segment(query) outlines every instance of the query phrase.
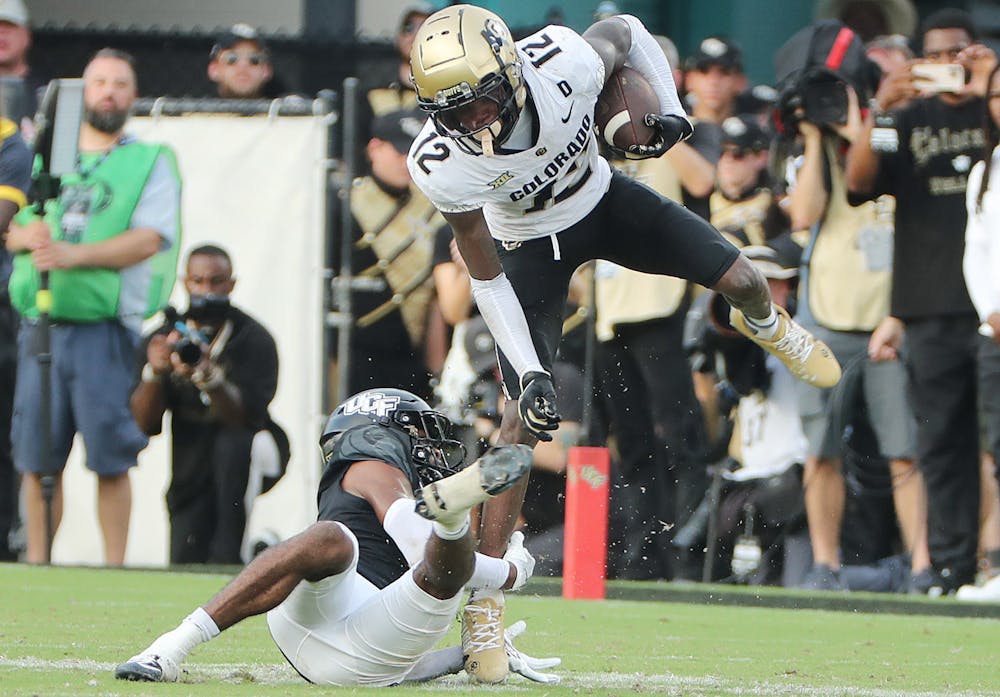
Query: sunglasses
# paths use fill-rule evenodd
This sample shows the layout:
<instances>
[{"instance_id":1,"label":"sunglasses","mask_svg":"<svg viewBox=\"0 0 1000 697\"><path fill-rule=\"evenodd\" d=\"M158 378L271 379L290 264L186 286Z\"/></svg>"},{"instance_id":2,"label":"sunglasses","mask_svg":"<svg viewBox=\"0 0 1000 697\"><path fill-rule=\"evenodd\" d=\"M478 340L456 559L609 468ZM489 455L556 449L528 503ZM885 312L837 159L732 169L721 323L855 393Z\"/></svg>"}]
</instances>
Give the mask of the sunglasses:
<instances>
[{"instance_id":1,"label":"sunglasses","mask_svg":"<svg viewBox=\"0 0 1000 697\"><path fill-rule=\"evenodd\" d=\"M267 63L267 57L263 52L241 53L233 51L223 52L219 59L224 63L229 66L235 65L239 62L240 58L244 58L251 66L258 66Z\"/></svg>"}]
</instances>

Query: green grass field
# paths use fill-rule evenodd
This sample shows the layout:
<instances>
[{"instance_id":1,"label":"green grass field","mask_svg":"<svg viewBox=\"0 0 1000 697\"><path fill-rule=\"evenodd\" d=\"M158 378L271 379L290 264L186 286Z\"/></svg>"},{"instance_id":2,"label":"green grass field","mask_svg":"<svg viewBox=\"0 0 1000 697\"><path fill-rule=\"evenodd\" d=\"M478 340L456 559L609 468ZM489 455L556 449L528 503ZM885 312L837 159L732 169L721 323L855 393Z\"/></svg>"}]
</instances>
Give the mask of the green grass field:
<instances>
[{"instance_id":1,"label":"green grass field","mask_svg":"<svg viewBox=\"0 0 1000 697\"><path fill-rule=\"evenodd\" d=\"M1000 695L1000 623L997 619L874 612L746 607L700 602L665 602L629 600L567 601L538 593L552 593L553 584L537 583L528 593L508 599L507 622L525 618L529 630L518 642L529 655L562 657L562 683L555 687L532 684L515 675L502 687L474 686L461 675L428 684L390 689L390 693L468 695L528 692L545 696L652 694L677 695L869 695L883 697L930 695ZM304 683L285 663L271 641L262 618L251 619L196 650L187 665L188 674L182 684L133 684L113 680L112 667L147 645L158 634L169 629L228 580L222 575L0 565L0 696L111 695L193 696L356 694L372 691L322 688ZM743 592L747 601L808 606L811 596L777 591ZM898 611L971 611L948 600L887 606ZM613 585L614 594L629 594L640 585ZM448 641L458 641L457 626Z\"/></svg>"}]
</instances>

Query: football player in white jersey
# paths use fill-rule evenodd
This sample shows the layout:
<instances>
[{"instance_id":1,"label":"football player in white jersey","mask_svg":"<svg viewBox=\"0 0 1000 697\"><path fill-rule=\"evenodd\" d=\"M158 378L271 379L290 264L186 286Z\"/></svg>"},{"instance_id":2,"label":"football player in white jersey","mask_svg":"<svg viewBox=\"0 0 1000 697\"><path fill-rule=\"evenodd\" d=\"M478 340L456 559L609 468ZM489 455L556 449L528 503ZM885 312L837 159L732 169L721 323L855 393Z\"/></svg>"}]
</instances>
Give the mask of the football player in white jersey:
<instances>
[{"instance_id":1,"label":"football player in white jersey","mask_svg":"<svg viewBox=\"0 0 1000 697\"><path fill-rule=\"evenodd\" d=\"M646 115L646 122L659 133L652 144L632 146L626 157L657 157L693 132L679 102L670 67L655 40L636 17L624 14L596 22L582 36L563 26L549 26L516 43L498 15L471 5L454 5L432 14L418 31L410 57L419 104L431 117L411 148L408 162L413 179L448 221L470 273L474 297L500 348L500 365L507 397L501 430L502 443L548 440L559 421L549 369L559 340L568 280L578 265L599 257L638 271L682 277L722 293L733 307L733 325L787 364L796 377L827 387L838 381L841 369L827 348L772 305L766 281L759 271L711 226L680 205L615 172L599 153L593 129L594 107L607 78L628 63L651 83L660 101L660 112ZM501 637L502 596L475 600L466 610L464 635L479 637L466 668L483 682L501 681L506 673ZM483 513L480 552L501 556L522 500L526 480L489 502Z\"/></svg>"}]
</instances>

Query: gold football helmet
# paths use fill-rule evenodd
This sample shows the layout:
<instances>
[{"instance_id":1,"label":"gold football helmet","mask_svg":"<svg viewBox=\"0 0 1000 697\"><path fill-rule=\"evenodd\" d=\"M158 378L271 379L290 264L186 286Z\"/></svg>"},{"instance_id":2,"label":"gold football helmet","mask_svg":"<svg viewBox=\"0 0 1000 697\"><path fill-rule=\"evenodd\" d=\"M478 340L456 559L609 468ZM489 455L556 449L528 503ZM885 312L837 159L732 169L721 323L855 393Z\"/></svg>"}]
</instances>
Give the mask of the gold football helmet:
<instances>
[{"instance_id":1,"label":"gold football helmet","mask_svg":"<svg viewBox=\"0 0 1000 697\"><path fill-rule=\"evenodd\" d=\"M511 33L503 21L490 11L472 5L455 5L441 10L430 16L419 29L411 53L411 69L419 106L430 114L439 133L481 147L486 155L493 155L493 142L502 143L509 135L524 104L526 92L519 59Z\"/></svg>"}]
</instances>

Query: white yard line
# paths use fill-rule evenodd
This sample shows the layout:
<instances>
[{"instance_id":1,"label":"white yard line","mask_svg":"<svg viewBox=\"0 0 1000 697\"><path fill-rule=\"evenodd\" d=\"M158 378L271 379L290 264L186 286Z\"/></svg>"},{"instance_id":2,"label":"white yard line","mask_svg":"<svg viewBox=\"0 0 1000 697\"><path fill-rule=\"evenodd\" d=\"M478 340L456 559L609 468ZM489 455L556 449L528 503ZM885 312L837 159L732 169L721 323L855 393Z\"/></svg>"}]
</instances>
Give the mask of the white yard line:
<instances>
[{"instance_id":1,"label":"white yard line","mask_svg":"<svg viewBox=\"0 0 1000 697\"><path fill-rule=\"evenodd\" d=\"M693 697L703 694L716 694L720 692L737 697L751 696L776 697L996 697L999 692L955 691L941 692L911 691L895 687L891 689L876 689L844 687L812 687L795 684L770 681L755 682L745 681L734 682L714 677L684 677L667 674L611 673L570 673L563 673L562 688L597 690L626 690L634 694L680 694ZM192 663L181 682L195 684L216 680L235 683L246 682L263 685L300 684L303 680L285 663L266 664L238 663L215 664ZM0 669L10 668L41 671L56 670L111 672L116 664L83 659L46 660L33 657L11 658L0 655ZM413 685L410 689L426 692L450 691L470 688L469 680L464 676L451 676L420 685ZM504 686L491 686L491 691L518 692L543 688L514 677Z\"/></svg>"}]
</instances>

